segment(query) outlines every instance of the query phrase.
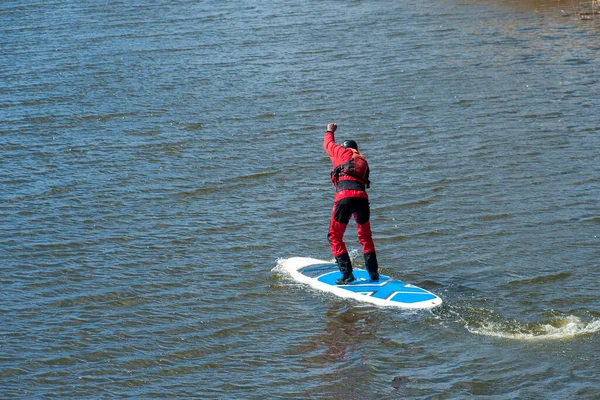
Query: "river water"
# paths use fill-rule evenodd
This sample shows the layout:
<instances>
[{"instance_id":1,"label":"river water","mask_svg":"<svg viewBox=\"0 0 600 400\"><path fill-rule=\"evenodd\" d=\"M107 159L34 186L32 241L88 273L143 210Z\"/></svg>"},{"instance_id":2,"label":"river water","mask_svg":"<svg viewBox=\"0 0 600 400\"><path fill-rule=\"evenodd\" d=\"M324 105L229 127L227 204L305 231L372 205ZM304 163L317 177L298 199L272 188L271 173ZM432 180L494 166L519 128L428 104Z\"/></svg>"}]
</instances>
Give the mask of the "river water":
<instances>
[{"instance_id":1,"label":"river water","mask_svg":"<svg viewBox=\"0 0 600 400\"><path fill-rule=\"evenodd\" d=\"M600 391L600 260L600 17L577 15L586 7L569 2L467 0L241 1L3 1L0 10L0 398L275 398L394 399L399 398L594 399ZM445 305L430 311L407 311L364 305L315 291L293 281L285 272L286 259L301 256L331 260L326 234L333 196L322 138L327 122L338 122L337 140L354 138L371 163L372 226L382 272L427 288L442 297ZM361 251L352 225L345 236L356 265L361 266Z\"/></svg>"}]
</instances>

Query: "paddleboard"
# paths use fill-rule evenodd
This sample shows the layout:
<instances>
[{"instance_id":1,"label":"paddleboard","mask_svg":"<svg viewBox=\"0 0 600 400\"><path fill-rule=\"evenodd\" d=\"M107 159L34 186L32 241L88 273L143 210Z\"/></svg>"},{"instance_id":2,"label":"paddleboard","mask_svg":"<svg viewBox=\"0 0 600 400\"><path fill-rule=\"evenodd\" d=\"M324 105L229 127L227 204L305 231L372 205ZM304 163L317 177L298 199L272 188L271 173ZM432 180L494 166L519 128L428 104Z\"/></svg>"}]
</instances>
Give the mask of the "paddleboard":
<instances>
[{"instance_id":1,"label":"paddleboard","mask_svg":"<svg viewBox=\"0 0 600 400\"><path fill-rule=\"evenodd\" d=\"M354 267L353 272L356 280L346 285L338 285L334 282L342 276L337 264L317 259L300 257L287 258L283 263L283 267L293 278L299 282L305 283L316 289L328 292L341 297L349 298L382 306L398 307L409 309L429 309L442 304L442 299L436 295L426 290L411 284L380 274L380 281L371 281L368 272Z\"/></svg>"}]
</instances>

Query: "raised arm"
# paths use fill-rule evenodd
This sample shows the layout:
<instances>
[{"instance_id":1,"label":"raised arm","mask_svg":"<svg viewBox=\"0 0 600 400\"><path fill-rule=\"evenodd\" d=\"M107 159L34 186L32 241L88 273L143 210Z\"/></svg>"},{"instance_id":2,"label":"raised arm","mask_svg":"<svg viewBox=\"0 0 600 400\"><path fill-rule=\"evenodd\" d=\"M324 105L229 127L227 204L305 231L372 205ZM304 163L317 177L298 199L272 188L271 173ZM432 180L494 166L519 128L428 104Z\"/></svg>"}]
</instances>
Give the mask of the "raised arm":
<instances>
[{"instance_id":1,"label":"raised arm","mask_svg":"<svg viewBox=\"0 0 600 400\"><path fill-rule=\"evenodd\" d=\"M337 124L333 123L329 123L327 126L327 130L324 136L323 148L329 156L334 166L336 166L347 161L352 157L353 153L352 151L336 144L334 134L337 128Z\"/></svg>"}]
</instances>

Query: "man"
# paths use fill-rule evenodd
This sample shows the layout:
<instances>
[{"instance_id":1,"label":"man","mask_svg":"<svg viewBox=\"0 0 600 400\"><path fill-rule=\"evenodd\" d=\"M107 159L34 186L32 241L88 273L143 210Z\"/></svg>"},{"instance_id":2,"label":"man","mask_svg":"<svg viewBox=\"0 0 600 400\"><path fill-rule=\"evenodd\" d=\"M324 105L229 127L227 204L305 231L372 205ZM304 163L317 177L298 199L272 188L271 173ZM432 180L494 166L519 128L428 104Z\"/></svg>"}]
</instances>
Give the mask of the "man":
<instances>
[{"instance_id":1,"label":"man","mask_svg":"<svg viewBox=\"0 0 600 400\"><path fill-rule=\"evenodd\" d=\"M368 162L359 152L357 143L353 140L347 140L340 146L335 143L334 133L338 127L335 123L328 123L323 145L333 164L331 179L336 191L328 235L332 251L343 277L336 280L336 284L343 285L353 282L355 278L352 272L352 265L343 237L351 216L354 216L357 226L358 239L363 248L365 264L371 280L379 281L378 266L370 225L370 209L366 188L370 186Z\"/></svg>"}]
</instances>

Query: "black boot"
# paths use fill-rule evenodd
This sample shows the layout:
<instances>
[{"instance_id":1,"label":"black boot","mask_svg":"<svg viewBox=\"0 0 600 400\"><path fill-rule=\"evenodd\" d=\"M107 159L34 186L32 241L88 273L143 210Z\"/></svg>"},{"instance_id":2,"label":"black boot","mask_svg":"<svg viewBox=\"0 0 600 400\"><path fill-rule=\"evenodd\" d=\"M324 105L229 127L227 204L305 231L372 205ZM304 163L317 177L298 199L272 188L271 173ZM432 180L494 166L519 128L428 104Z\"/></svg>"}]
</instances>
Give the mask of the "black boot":
<instances>
[{"instance_id":1,"label":"black boot","mask_svg":"<svg viewBox=\"0 0 600 400\"><path fill-rule=\"evenodd\" d=\"M352 266L351 261L348 254L345 253L335 258L337 263L341 273L342 273L342 277L336 280L336 285L345 285L356 280L352 272Z\"/></svg>"},{"instance_id":2,"label":"black boot","mask_svg":"<svg viewBox=\"0 0 600 400\"><path fill-rule=\"evenodd\" d=\"M370 253L366 253L364 254L365 264L371 280L374 281L379 281L378 264L375 251Z\"/></svg>"}]
</instances>

